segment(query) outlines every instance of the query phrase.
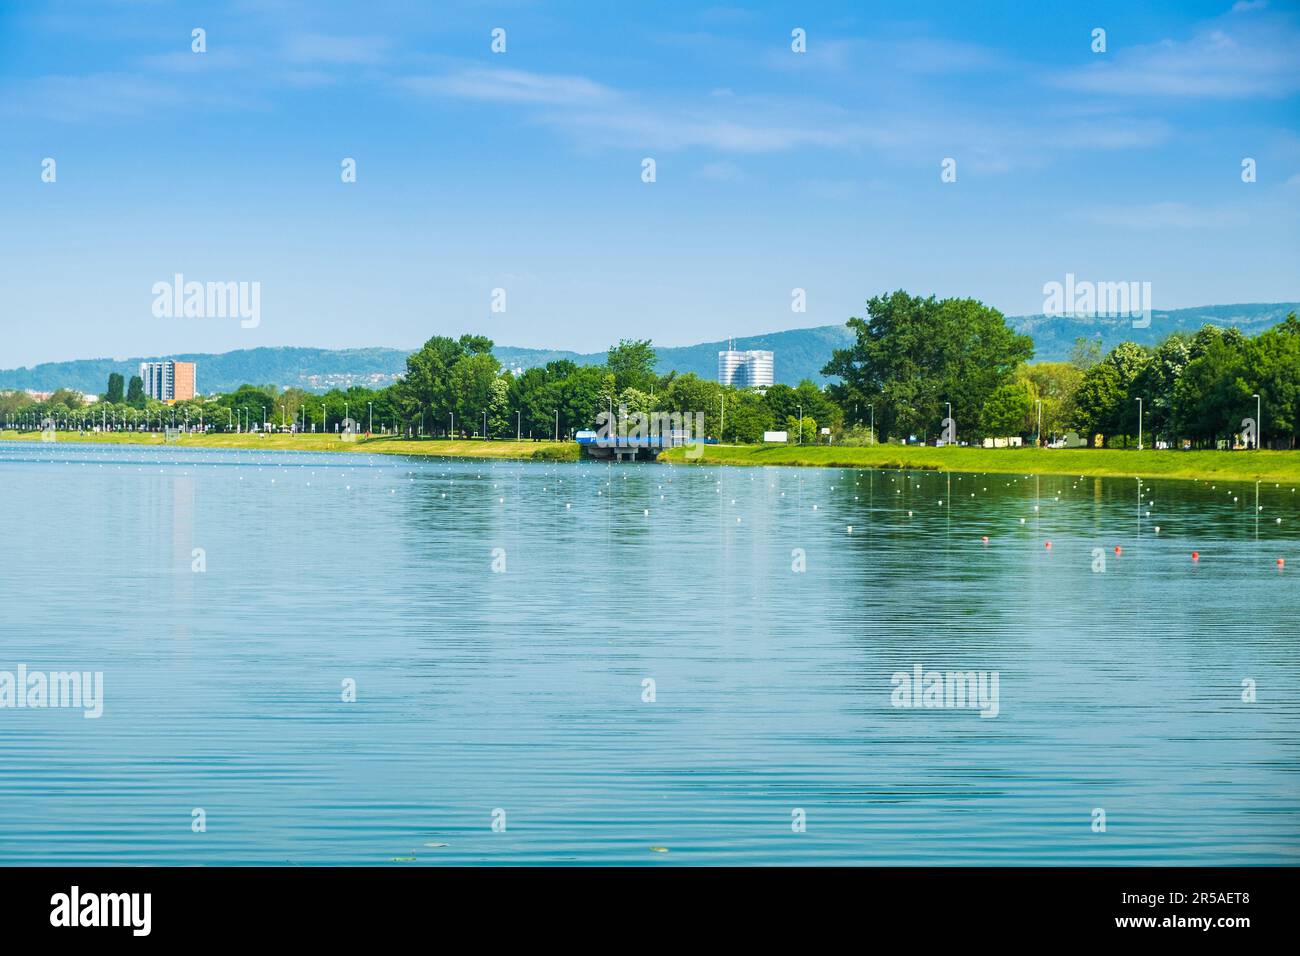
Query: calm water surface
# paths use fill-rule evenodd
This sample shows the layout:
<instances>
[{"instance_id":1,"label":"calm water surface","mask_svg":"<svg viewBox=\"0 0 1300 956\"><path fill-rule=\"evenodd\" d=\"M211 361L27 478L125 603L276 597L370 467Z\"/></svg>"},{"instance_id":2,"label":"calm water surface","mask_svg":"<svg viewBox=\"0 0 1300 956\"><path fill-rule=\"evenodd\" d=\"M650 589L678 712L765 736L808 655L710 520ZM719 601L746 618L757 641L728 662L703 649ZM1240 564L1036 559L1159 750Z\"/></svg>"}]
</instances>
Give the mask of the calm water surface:
<instances>
[{"instance_id":1,"label":"calm water surface","mask_svg":"<svg viewBox=\"0 0 1300 956\"><path fill-rule=\"evenodd\" d=\"M71 709L0 709L0 863L139 864L436 864L441 863L1292 864L1300 859L1300 495L1291 486L867 471L417 460L391 457L0 443L0 669L103 671L104 715L94 721ZM999 713L891 707L891 674L928 669L999 672ZM1094 809L1105 809L1106 833L1092 832ZM1256 702L1241 701L1245 678L1255 680ZM792 831L794 809L806 812L806 833ZM195 808L206 813L206 832L191 831ZM357 701L342 700L346 679L356 681Z\"/></svg>"}]
</instances>

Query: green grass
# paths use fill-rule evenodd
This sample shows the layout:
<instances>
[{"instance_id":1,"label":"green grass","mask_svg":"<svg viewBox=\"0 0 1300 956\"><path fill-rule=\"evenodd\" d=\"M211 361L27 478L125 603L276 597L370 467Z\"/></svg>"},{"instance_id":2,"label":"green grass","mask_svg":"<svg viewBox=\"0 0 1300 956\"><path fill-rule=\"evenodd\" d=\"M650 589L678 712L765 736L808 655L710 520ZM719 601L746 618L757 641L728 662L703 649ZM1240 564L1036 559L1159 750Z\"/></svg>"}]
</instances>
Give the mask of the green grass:
<instances>
[{"instance_id":1,"label":"green grass","mask_svg":"<svg viewBox=\"0 0 1300 956\"><path fill-rule=\"evenodd\" d=\"M578 448L574 443L501 440L411 440L388 436L358 437L355 442L347 442L334 435L234 433L183 436L177 444L183 447L325 452L369 453L477 458L494 458L560 460L578 460ZM91 433L57 432L56 443L73 443L159 445L165 444L161 433ZM39 441L39 432L0 431L0 439L30 441Z\"/></svg>"},{"instance_id":2,"label":"green grass","mask_svg":"<svg viewBox=\"0 0 1300 956\"><path fill-rule=\"evenodd\" d=\"M666 462L703 464L905 468L987 473L1084 475L1106 477L1150 477L1289 482L1300 482L1300 452L1145 451L1109 449L1000 449L883 445L863 447L808 445L707 446L699 459L686 456L690 448L676 448L661 456ZM333 435L243 434L184 435L178 444L187 447L296 451L369 453L456 457L577 461L580 450L574 443L501 440L415 440L378 436L346 442ZM57 443L164 445L162 434L58 432ZM39 441L39 433L6 431L0 437L9 440Z\"/></svg>"},{"instance_id":3,"label":"green grass","mask_svg":"<svg viewBox=\"0 0 1300 956\"><path fill-rule=\"evenodd\" d=\"M1289 482L1300 481L1300 451L1169 451L1102 449L993 449L956 447L881 445L864 447L805 445L706 446L703 456L692 459L686 453L690 448L676 448L660 457L672 463L902 468L985 473L1082 475L1106 477L1152 477Z\"/></svg>"}]
</instances>

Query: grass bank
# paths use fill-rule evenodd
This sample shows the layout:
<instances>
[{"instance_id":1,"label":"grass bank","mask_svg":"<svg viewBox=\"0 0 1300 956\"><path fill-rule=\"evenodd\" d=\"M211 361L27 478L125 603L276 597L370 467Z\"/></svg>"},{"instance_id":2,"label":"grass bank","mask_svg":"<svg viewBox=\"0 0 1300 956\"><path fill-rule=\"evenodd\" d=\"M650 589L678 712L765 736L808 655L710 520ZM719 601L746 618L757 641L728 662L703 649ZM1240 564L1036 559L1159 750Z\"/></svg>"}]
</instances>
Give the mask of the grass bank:
<instances>
[{"instance_id":1,"label":"grass bank","mask_svg":"<svg viewBox=\"0 0 1300 956\"><path fill-rule=\"evenodd\" d=\"M334 435L251 433L231 434L184 435L177 444L182 447L258 450L397 454L401 455L548 460L578 460L578 447L570 442L495 440L490 441L425 439L413 440L388 436L358 436L355 442L347 442ZM161 433L93 433L57 432L56 443L74 444L79 443L137 445L164 445ZM0 440L39 441L39 433L29 432L0 431Z\"/></svg>"},{"instance_id":2,"label":"grass bank","mask_svg":"<svg viewBox=\"0 0 1300 956\"><path fill-rule=\"evenodd\" d=\"M1300 451L1265 451L1249 452L1093 449L993 449L956 447L881 445L864 447L805 445L706 446L702 456L694 459L687 457L688 448L674 448L662 456L663 460L687 464L770 465L901 468L986 473L1083 475L1105 477L1150 477L1289 482L1300 481Z\"/></svg>"}]
</instances>

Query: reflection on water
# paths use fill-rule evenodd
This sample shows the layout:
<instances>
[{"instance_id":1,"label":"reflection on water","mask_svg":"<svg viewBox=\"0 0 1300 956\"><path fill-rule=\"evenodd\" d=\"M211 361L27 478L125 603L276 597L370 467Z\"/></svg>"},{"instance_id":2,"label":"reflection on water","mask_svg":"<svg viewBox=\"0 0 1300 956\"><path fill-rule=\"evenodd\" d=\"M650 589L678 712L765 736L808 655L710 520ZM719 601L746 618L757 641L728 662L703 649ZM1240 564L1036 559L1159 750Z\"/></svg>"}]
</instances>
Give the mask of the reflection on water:
<instances>
[{"instance_id":1,"label":"reflection on water","mask_svg":"<svg viewBox=\"0 0 1300 956\"><path fill-rule=\"evenodd\" d=\"M1300 494L1289 486L928 473L415 460L383 457L0 443L4 570L0 577L0 669L103 671L104 716L90 721L72 709L0 709L0 862L10 863L424 863L1296 863L1300 853L1297 723ZM891 706L892 674L924 670L998 672L1000 711ZM203 809L207 832L193 832L193 810ZM1106 832L1093 832L1094 810L1105 810Z\"/></svg>"}]
</instances>

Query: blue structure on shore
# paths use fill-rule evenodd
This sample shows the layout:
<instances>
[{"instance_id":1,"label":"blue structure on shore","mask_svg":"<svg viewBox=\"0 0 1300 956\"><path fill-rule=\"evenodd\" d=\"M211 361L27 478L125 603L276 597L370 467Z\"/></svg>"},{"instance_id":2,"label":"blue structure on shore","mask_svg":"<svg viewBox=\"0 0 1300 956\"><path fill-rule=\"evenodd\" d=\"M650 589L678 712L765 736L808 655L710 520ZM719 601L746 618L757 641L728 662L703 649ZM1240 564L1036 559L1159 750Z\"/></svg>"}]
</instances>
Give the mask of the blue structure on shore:
<instances>
[{"instance_id":1,"label":"blue structure on shore","mask_svg":"<svg viewBox=\"0 0 1300 956\"><path fill-rule=\"evenodd\" d=\"M706 444L717 444L717 439L710 438L700 439L688 438L681 435L662 434L646 436L621 436L616 434L601 436L595 431L579 431L574 438L586 457L600 459L635 460L639 459L654 460L664 449L695 444L699 442Z\"/></svg>"}]
</instances>

